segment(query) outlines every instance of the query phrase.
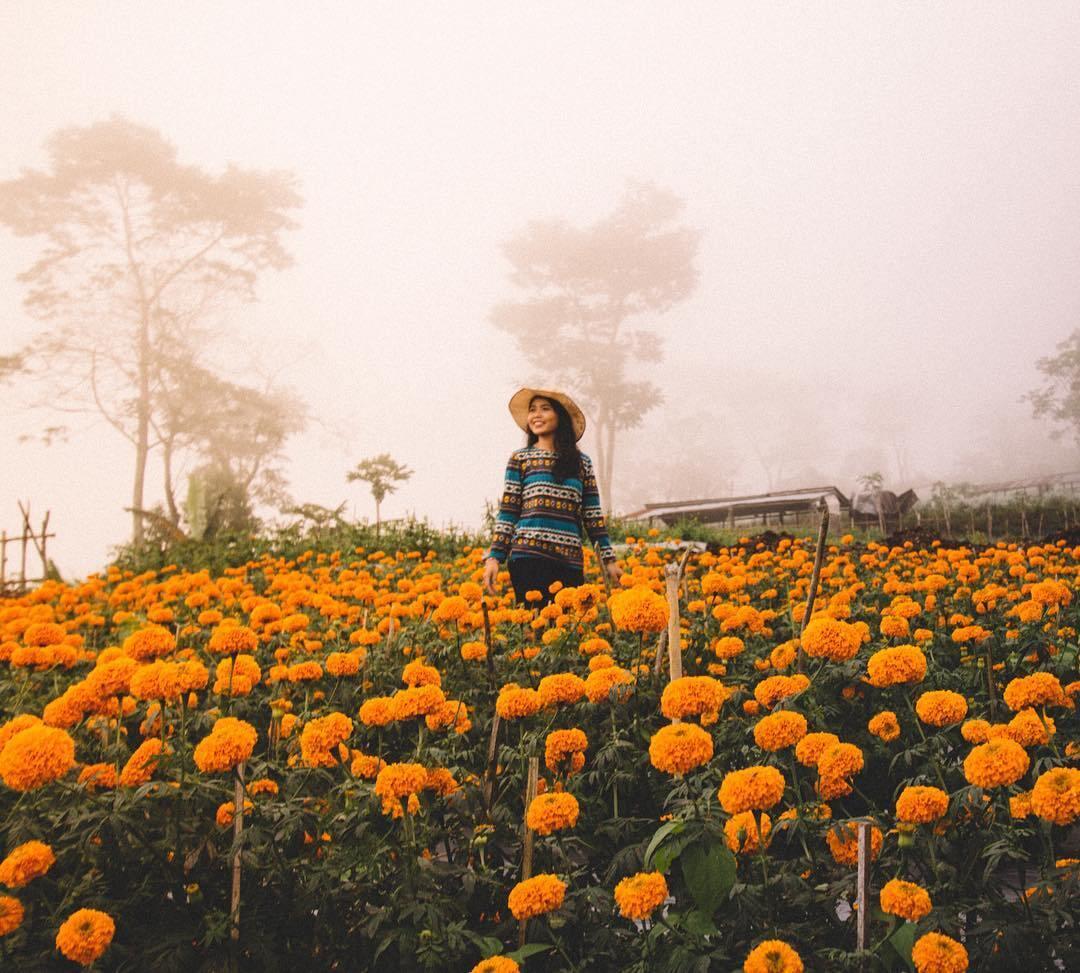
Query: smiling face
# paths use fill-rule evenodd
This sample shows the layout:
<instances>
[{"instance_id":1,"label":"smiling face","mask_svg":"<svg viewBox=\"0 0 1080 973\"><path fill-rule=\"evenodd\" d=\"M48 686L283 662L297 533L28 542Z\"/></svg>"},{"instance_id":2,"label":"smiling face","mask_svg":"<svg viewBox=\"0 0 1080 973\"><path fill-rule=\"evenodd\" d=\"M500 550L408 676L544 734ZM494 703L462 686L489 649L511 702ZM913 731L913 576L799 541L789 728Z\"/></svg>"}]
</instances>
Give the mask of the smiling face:
<instances>
[{"instance_id":1,"label":"smiling face","mask_svg":"<svg viewBox=\"0 0 1080 973\"><path fill-rule=\"evenodd\" d=\"M548 399L538 396L533 398L530 402L527 420L529 431L538 436L553 435L558 427L559 419L557 412Z\"/></svg>"}]
</instances>

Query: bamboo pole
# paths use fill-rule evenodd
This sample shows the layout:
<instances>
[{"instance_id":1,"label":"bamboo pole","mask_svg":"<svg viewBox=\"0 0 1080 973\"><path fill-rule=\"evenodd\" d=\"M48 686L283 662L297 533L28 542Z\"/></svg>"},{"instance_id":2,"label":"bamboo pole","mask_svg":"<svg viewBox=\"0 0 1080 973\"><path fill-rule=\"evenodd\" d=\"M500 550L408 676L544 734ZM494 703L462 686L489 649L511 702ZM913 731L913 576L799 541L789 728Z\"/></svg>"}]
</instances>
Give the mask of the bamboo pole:
<instances>
[{"instance_id":1,"label":"bamboo pole","mask_svg":"<svg viewBox=\"0 0 1080 973\"><path fill-rule=\"evenodd\" d=\"M813 611L813 606L816 599L829 525L829 510L826 501L821 499L821 519L813 569L809 588L807 601L801 622L799 634L800 642L798 650L797 672L805 673L806 664L801 642L801 636L808 623Z\"/></svg>"},{"instance_id":2,"label":"bamboo pole","mask_svg":"<svg viewBox=\"0 0 1080 973\"><path fill-rule=\"evenodd\" d=\"M495 713L493 718L492 727L487 753L487 760L483 788L483 797L485 812L488 823L492 823L491 810L494 787L494 780L497 767L497 743L501 720L499 714Z\"/></svg>"},{"instance_id":3,"label":"bamboo pole","mask_svg":"<svg viewBox=\"0 0 1080 973\"><path fill-rule=\"evenodd\" d=\"M866 949L870 918L869 883L871 844L871 825L864 821L857 824L858 845L857 858L856 921L857 950L862 951Z\"/></svg>"},{"instance_id":4,"label":"bamboo pole","mask_svg":"<svg viewBox=\"0 0 1080 973\"><path fill-rule=\"evenodd\" d=\"M537 794L539 757L534 756L529 758L523 821L524 836L523 845L522 882L526 880L532 876L534 842L534 833L527 824L528 809ZM518 948L522 948L526 943L528 919L521 919L519 925Z\"/></svg>"},{"instance_id":5,"label":"bamboo pole","mask_svg":"<svg viewBox=\"0 0 1080 973\"><path fill-rule=\"evenodd\" d=\"M665 568L665 577L666 591L669 613L667 632L667 644L669 667L669 679L674 680L682 676L682 659L680 629L679 602L679 566L673 563L668 563Z\"/></svg>"},{"instance_id":6,"label":"bamboo pole","mask_svg":"<svg viewBox=\"0 0 1080 973\"><path fill-rule=\"evenodd\" d=\"M234 830L232 858L231 919L231 931L230 935L234 956L239 943L240 931L241 844L243 825L244 795L244 763L237 765L234 777Z\"/></svg>"}]
</instances>

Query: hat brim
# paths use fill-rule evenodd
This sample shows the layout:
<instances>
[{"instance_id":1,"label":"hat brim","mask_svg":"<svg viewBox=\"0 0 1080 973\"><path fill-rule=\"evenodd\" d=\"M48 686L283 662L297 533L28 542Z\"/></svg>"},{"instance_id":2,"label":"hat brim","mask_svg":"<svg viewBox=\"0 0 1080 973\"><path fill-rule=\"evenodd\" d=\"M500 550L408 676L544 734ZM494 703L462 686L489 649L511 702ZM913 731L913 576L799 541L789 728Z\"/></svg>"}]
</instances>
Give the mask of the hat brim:
<instances>
[{"instance_id":1,"label":"hat brim","mask_svg":"<svg viewBox=\"0 0 1080 973\"><path fill-rule=\"evenodd\" d=\"M586 422L584 414L570 396L560 391L532 388L522 388L512 396L509 402L509 410L517 425L524 431L528 432L528 411L530 401L537 396L556 401L563 405L570 417L576 441L581 439L586 427Z\"/></svg>"}]
</instances>

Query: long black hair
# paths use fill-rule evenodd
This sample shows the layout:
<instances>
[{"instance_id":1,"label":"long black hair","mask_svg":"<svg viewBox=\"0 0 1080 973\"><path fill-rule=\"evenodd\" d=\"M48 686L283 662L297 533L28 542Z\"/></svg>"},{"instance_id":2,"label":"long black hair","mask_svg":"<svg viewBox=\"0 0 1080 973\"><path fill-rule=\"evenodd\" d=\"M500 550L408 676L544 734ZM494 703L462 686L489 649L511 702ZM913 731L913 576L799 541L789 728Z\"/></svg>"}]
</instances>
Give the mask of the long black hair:
<instances>
[{"instance_id":1,"label":"long black hair","mask_svg":"<svg viewBox=\"0 0 1080 973\"><path fill-rule=\"evenodd\" d=\"M558 424L555 434L555 448L557 455L553 471L554 478L561 484L568 478L583 479L581 454L577 446L572 420L567 410L559 401L541 396L534 396L530 403L537 398L542 398L550 404L558 416ZM530 429L527 432L527 446L534 446L538 440L538 435Z\"/></svg>"}]
</instances>

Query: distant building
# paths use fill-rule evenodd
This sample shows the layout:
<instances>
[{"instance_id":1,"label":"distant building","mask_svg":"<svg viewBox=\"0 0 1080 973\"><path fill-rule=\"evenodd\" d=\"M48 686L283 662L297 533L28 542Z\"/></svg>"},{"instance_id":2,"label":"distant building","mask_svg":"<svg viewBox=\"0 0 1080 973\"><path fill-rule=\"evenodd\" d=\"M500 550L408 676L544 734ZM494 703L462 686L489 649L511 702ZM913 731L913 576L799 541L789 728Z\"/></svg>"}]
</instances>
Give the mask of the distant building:
<instances>
[{"instance_id":1,"label":"distant building","mask_svg":"<svg viewBox=\"0 0 1080 973\"><path fill-rule=\"evenodd\" d=\"M681 519L694 519L701 523L732 527L743 525L790 527L811 524L815 519L822 500L827 504L832 515L850 517L851 505L850 500L833 485L734 497L649 503L639 510L627 515L629 519L647 522L655 526L670 526Z\"/></svg>"}]
</instances>

